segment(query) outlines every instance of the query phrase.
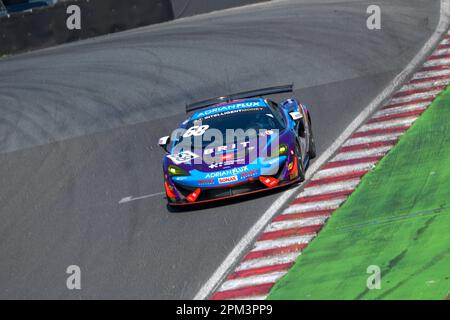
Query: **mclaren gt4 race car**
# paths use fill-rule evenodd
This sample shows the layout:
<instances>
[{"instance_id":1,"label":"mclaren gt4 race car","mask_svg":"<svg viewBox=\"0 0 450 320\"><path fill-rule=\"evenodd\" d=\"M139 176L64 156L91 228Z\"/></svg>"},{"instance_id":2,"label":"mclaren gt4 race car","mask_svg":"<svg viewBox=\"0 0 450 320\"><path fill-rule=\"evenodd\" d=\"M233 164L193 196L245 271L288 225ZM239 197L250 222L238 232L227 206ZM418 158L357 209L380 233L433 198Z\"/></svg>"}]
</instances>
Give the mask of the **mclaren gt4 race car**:
<instances>
[{"instance_id":1,"label":"mclaren gt4 race car","mask_svg":"<svg viewBox=\"0 0 450 320\"><path fill-rule=\"evenodd\" d=\"M245 92L207 100L188 105L185 109L190 116L169 136L163 137L159 140L159 144L166 152L163 161L164 184L169 206L179 206L196 204L249 194L281 187L304 180L305 172L310 160L315 157L315 147L311 127L311 117L305 105L293 98L278 103L264 97L271 95L292 92L292 85L288 85Z\"/></svg>"}]
</instances>

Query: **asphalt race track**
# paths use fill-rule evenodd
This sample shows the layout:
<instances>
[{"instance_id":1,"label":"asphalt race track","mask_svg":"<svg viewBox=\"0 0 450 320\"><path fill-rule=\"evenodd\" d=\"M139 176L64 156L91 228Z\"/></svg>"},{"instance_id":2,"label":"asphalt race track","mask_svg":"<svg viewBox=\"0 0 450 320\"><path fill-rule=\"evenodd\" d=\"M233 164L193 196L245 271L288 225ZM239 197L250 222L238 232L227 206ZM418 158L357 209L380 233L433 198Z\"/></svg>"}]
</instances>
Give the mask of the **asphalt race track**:
<instances>
[{"instance_id":1,"label":"asphalt race track","mask_svg":"<svg viewBox=\"0 0 450 320\"><path fill-rule=\"evenodd\" d=\"M433 32L439 17L439 0L402 0L376 1L382 7L382 30L372 31L366 28L366 9L373 1L312 1L281 1L194 17L8 58L0 62L0 298L53 298L74 299L107 298L191 299L241 238L279 195L275 194L187 212L169 212L164 199L161 166L162 151L156 146L158 138L169 133L184 117L184 103L236 91L294 82L297 96L310 105L319 153L324 151L352 120L412 58ZM66 287L66 267L75 264L82 268L82 290L69 291ZM151 195L155 196L119 204L122 197Z\"/></svg>"}]
</instances>

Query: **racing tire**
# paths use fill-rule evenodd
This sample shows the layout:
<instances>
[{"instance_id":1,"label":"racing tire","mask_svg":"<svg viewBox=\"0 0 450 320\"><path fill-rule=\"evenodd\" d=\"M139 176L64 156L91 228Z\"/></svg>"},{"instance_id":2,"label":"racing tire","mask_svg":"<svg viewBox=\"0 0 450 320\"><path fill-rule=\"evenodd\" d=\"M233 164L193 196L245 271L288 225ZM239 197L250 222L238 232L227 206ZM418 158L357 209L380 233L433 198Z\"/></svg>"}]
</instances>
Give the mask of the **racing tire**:
<instances>
[{"instance_id":1,"label":"racing tire","mask_svg":"<svg viewBox=\"0 0 450 320\"><path fill-rule=\"evenodd\" d=\"M316 149L315 142L311 126L311 122L309 125L310 129L309 144L309 148L308 153L309 159L313 159L315 158L317 154L316 153Z\"/></svg>"},{"instance_id":2,"label":"racing tire","mask_svg":"<svg viewBox=\"0 0 450 320\"><path fill-rule=\"evenodd\" d=\"M303 161L301 155L300 147L297 145L296 144L295 153L297 158L298 166L298 170L299 182L303 182L305 179L305 170Z\"/></svg>"}]
</instances>

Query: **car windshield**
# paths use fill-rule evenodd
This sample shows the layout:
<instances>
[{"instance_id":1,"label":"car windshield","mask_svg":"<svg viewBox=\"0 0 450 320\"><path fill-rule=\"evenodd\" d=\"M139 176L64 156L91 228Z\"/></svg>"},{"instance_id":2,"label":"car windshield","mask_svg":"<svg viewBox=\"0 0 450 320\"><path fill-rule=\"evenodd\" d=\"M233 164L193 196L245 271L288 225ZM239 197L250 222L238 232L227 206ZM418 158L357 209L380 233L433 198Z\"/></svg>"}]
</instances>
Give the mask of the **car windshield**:
<instances>
[{"instance_id":1,"label":"car windshield","mask_svg":"<svg viewBox=\"0 0 450 320\"><path fill-rule=\"evenodd\" d=\"M254 133L259 134L260 130L275 130L280 131L284 129L284 125L275 117L270 108L263 107L244 110L243 111L224 115L204 117L196 120L191 120L187 123L185 132L180 132L174 140L174 146L178 145L185 139L189 138L189 142L191 140L191 136L200 135L204 135L208 130L215 129L221 132L224 140L225 140L227 129L236 130L241 129L245 132L252 128ZM200 130L195 132L190 128L199 128ZM203 145L209 145L212 141L206 141ZM202 131L201 128L202 126L207 129ZM193 134L189 134L190 129Z\"/></svg>"}]
</instances>

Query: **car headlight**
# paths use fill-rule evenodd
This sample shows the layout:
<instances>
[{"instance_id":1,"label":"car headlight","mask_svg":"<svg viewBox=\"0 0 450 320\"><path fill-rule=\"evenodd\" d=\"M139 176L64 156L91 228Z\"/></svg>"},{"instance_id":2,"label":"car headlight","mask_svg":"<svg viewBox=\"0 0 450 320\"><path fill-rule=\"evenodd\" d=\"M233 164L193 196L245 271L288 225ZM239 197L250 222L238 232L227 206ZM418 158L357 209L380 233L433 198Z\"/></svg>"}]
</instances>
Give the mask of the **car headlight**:
<instances>
[{"instance_id":1,"label":"car headlight","mask_svg":"<svg viewBox=\"0 0 450 320\"><path fill-rule=\"evenodd\" d=\"M168 170L168 174L171 176L186 176L190 174L183 169L174 165L169 165Z\"/></svg>"},{"instance_id":2,"label":"car headlight","mask_svg":"<svg viewBox=\"0 0 450 320\"><path fill-rule=\"evenodd\" d=\"M283 144L279 146L279 155L286 155L288 152L288 147L285 145Z\"/></svg>"},{"instance_id":3,"label":"car headlight","mask_svg":"<svg viewBox=\"0 0 450 320\"><path fill-rule=\"evenodd\" d=\"M273 160L279 158L280 156L287 155L289 150L287 146L288 145L283 144L279 146L278 152L273 152L270 156L266 157L265 161L266 160Z\"/></svg>"}]
</instances>

